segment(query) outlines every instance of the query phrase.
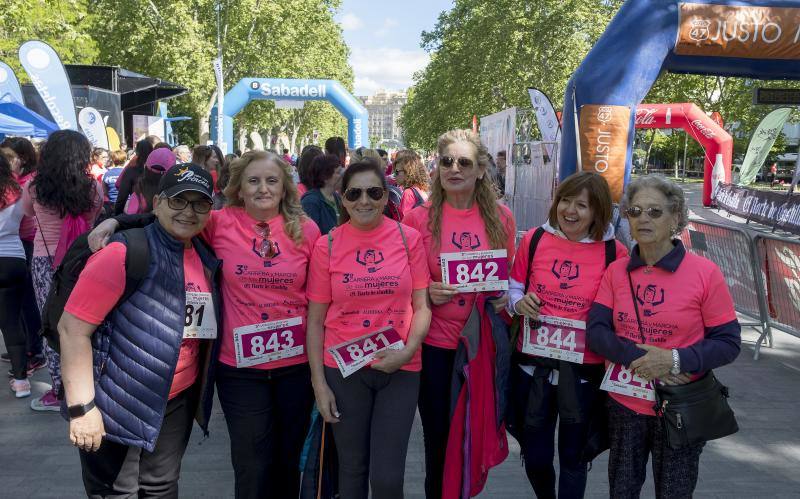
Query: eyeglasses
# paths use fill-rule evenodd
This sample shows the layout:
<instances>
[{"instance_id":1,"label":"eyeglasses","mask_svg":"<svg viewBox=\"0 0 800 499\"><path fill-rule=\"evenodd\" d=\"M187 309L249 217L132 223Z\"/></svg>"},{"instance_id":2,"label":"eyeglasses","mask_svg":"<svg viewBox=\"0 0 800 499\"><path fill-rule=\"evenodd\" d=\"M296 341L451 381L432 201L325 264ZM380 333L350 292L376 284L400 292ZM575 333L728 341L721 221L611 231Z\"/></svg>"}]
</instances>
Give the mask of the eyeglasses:
<instances>
[{"instance_id":1,"label":"eyeglasses","mask_svg":"<svg viewBox=\"0 0 800 499\"><path fill-rule=\"evenodd\" d=\"M266 222L260 222L254 225L255 234L262 239L260 244L257 248L259 255L264 259L268 259L274 257L277 252L274 243L269 238L271 233L269 224Z\"/></svg>"},{"instance_id":2,"label":"eyeglasses","mask_svg":"<svg viewBox=\"0 0 800 499\"><path fill-rule=\"evenodd\" d=\"M208 213L211 209L213 205L212 201L204 200L189 201L180 197L172 197L170 198L166 198L169 208L178 211L182 211L189 205L191 205L192 209L195 213L202 214Z\"/></svg>"},{"instance_id":3,"label":"eyeglasses","mask_svg":"<svg viewBox=\"0 0 800 499\"><path fill-rule=\"evenodd\" d=\"M355 202L361 199L363 192L366 192L367 196L371 199L375 201L381 200L384 196L385 190L383 187L370 187L365 189L359 188L349 188L345 191L344 196L345 199L350 202Z\"/></svg>"},{"instance_id":4,"label":"eyeglasses","mask_svg":"<svg viewBox=\"0 0 800 499\"><path fill-rule=\"evenodd\" d=\"M439 160L439 165L444 168L447 169L453 168L454 164L457 163L461 170L467 170L471 169L475 166L475 162L472 159L464 157L454 158L451 156L441 156Z\"/></svg>"},{"instance_id":5,"label":"eyeglasses","mask_svg":"<svg viewBox=\"0 0 800 499\"><path fill-rule=\"evenodd\" d=\"M632 206L626 209L626 213L629 217L634 218L640 217L642 213L646 213L650 219L657 219L661 217L664 213L664 209L659 207L650 207L644 210L640 207L636 206Z\"/></svg>"}]
</instances>

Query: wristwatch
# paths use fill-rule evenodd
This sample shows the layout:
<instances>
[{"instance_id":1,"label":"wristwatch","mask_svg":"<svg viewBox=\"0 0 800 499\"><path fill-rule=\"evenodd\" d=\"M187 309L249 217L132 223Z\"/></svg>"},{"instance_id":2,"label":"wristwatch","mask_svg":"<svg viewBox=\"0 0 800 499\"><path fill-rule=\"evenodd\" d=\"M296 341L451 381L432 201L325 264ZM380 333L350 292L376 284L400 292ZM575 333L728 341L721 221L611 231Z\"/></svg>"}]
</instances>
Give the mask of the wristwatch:
<instances>
[{"instance_id":1,"label":"wristwatch","mask_svg":"<svg viewBox=\"0 0 800 499\"><path fill-rule=\"evenodd\" d=\"M677 349L672 349L672 367L670 370L670 375L677 375L681 373L680 366L680 358L679 353Z\"/></svg>"},{"instance_id":2,"label":"wristwatch","mask_svg":"<svg viewBox=\"0 0 800 499\"><path fill-rule=\"evenodd\" d=\"M67 410L69 418L72 419L77 418L83 416L95 407L94 400L92 400L85 404L78 404L69 406Z\"/></svg>"}]
</instances>

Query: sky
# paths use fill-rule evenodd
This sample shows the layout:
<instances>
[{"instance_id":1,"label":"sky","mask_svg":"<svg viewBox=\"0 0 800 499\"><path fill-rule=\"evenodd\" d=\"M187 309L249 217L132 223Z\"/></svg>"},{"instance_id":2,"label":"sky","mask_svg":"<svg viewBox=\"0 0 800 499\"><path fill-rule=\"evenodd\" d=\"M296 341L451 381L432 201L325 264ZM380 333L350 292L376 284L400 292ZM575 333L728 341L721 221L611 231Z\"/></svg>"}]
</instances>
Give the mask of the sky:
<instances>
[{"instance_id":1,"label":"sky","mask_svg":"<svg viewBox=\"0 0 800 499\"><path fill-rule=\"evenodd\" d=\"M428 54L420 48L420 35L423 30L433 30L440 12L448 10L452 7L452 0L343 0L341 8L335 19L342 25L345 41L351 50L350 62L355 74L354 93L359 96L372 95L379 89L403 90L411 86L413 73L425 67L429 59Z\"/></svg>"}]
</instances>

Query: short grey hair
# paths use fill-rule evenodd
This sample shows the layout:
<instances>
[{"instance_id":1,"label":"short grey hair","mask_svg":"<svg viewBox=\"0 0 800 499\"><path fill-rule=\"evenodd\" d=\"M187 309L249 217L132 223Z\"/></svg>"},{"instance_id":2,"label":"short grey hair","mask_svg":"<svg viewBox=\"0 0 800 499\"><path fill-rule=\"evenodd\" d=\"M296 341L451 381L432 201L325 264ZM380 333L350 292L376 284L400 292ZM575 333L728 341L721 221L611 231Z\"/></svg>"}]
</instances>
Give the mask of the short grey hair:
<instances>
[{"instance_id":1,"label":"short grey hair","mask_svg":"<svg viewBox=\"0 0 800 499\"><path fill-rule=\"evenodd\" d=\"M649 174L650 175L641 176L630 182L626 189L620 204L620 209L623 215L631 204L633 199L640 190L649 188L661 192L667 199L668 208L671 213L678 215L678 222L673 235L679 235L689 223L688 208L683 190L674 182L661 175Z\"/></svg>"},{"instance_id":2,"label":"short grey hair","mask_svg":"<svg viewBox=\"0 0 800 499\"><path fill-rule=\"evenodd\" d=\"M191 154L191 152L190 148L186 145L179 145L174 148L173 152L177 155L181 154L182 153Z\"/></svg>"}]
</instances>

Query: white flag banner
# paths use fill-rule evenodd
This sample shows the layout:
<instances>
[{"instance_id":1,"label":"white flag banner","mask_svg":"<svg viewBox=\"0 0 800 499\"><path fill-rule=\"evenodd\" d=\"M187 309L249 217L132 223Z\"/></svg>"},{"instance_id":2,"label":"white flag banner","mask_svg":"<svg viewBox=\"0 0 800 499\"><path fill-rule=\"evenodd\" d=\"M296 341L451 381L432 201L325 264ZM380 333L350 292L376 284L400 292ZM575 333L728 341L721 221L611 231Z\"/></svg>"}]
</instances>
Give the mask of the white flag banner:
<instances>
[{"instance_id":1,"label":"white flag banner","mask_svg":"<svg viewBox=\"0 0 800 499\"><path fill-rule=\"evenodd\" d=\"M109 150L109 142L105 124L103 119L99 112L94 108L90 107L85 107L79 112L78 119L79 126L93 147L98 147Z\"/></svg>"},{"instance_id":2,"label":"white flag banner","mask_svg":"<svg viewBox=\"0 0 800 499\"><path fill-rule=\"evenodd\" d=\"M532 105L535 112L538 127L542 135L543 142L560 142L561 128L556 113L550 100L543 92L535 88L528 88L528 90ZM549 144L546 148L548 156L553 157L553 146Z\"/></svg>"}]
</instances>

